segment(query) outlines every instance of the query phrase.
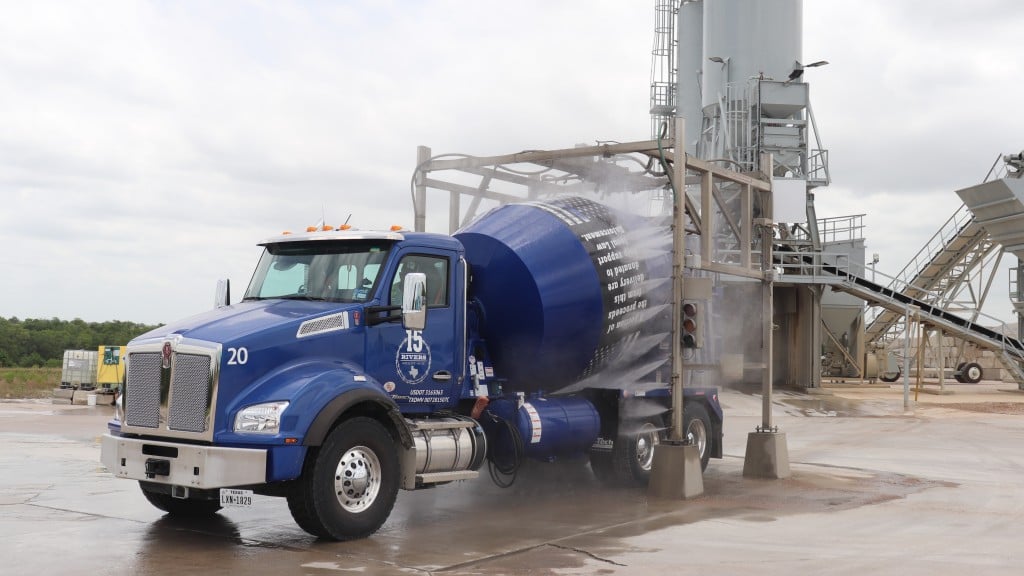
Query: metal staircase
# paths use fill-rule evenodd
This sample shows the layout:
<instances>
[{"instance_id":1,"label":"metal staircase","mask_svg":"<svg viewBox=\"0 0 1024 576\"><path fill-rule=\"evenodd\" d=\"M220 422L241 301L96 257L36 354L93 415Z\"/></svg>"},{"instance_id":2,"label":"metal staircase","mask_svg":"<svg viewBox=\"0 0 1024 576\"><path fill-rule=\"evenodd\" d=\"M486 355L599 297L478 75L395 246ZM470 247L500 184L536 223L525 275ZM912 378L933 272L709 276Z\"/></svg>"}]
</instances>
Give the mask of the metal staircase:
<instances>
[{"instance_id":1,"label":"metal staircase","mask_svg":"<svg viewBox=\"0 0 1024 576\"><path fill-rule=\"evenodd\" d=\"M971 276L999 246L976 218L974 213L965 202L910 260L889 284L889 288L904 286L904 292L908 295L946 308L952 303L952 299L970 282ZM901 316L889 310L883 310L877 316L871 319L864 331L865 340L870 345L887 345L904 329ZM997 155L981 186L1005 177L1019 177L1024 163L1024 152L1019 156L1020 166L1013 165L1014 156ZM975 310L971 320L977 320L979 308L983 302L976 302ZM1008 166L1017 167L1015 171L1008 170Z\"/></svg>"},{"instance_id":2,"label":"metal staircase","mask_svg":"<svg viewBox=\"0 0 1024 576\"><path fill-rule=\"evenodd\" d=\"M888 285L889 290L902 286L902 292L908 296L935 306L946 308L969 280L972 274L998 247L991 239L966 205L962 205L897 275ZM890 343L902 330L903 315L888 309L884 309L871 320L865 331L866 340L870 346Z\"/></svg>"},{"instance_id":3,"label":"metal staircase","mask_svg":"<svg viewBox=\"0 0 1024 576\"><path fill-rule=\"evenodd\" d=\"M923 321L951 335L995 353L1000 362L1024 391L1024 345L1021 340L976 323L980 312L974 309L969 319L950 313L954 299L963 286L969 286L973 271L983 266L990 255L1001 257L1003 252L1016 255L1019 260L1024 260L1024 181L1020 170L1005 177L956 191L965 203L929 241L901 273L886 286L879 285L819 255L801 255L795 260L804 268L811 268L812 281L829 284L884 309L869 325L864 333L869 344L884 343L898 334L911 310ZM1020 265L1012 270L1011 297L1020 320L1022 290L1020 285L1024 272ZM779 259L785 267L785 254Z\"/></svg>"}]
</instances>

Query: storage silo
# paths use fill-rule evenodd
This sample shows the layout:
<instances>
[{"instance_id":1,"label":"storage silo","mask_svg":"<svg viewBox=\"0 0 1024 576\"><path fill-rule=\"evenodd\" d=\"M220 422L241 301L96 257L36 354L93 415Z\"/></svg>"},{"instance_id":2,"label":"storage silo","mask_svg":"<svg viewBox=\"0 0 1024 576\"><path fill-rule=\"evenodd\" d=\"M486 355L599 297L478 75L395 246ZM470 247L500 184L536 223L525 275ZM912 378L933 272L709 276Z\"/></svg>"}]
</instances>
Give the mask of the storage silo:
<instances>
[{"instance_id":1,"label":"storage silo","mask_svg":"<svg viewBox=\"0 0 1024 576\"><path fill-rule=\"evenodd\" d=\"M802 0L703 0L703 94L702 105L706 108L719 104L719 95L726 93L725 86L731 83L745 83L750 79L761 78L785 81L802 55Z\"/></svg>"},{"instance_id":2,"label":"storage silo","mask_svg":"<svg viewBox=\"0 0 1024 576\"><path fill-rule=\"evenodd\" d=\"M677 26L677 88L676 92L677 102L676 114L685 119L687 135L685 146L687 154L695 155L703 118L701 86L701 78L703 71L703 0L684 1L679 8Z\"/></svg>"}]
</instances>

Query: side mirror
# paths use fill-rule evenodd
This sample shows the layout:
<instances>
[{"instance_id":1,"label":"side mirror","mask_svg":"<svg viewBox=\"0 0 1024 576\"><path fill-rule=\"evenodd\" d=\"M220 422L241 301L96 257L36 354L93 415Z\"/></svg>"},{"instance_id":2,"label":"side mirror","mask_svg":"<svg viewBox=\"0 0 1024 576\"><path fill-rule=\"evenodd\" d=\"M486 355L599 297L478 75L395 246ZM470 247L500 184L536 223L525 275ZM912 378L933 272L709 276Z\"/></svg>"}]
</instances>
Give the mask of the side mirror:
<instances>
[{"instance_id":1,"label":"side mirror","mask_svg":"<svg viewBox=\"0 0 1024 576\"><path fill-rule=\"evenodd\" d=\"M423 330L425 326L427 310L426 303L426 276L422 273L410 273L405 276L404 283L402 314L403 327L410 330Z\"/></svg>"},{"instance_id":2,"label":"side mirror","mask_svg":"<svg viewBox=\"0 0 1024 576\"><path fill-rule=\"evenodd\" d=\"M221 308L230 305L230 279L221 279L218 280L215 292L215 308Z\"/></svg>"}]
</instances>

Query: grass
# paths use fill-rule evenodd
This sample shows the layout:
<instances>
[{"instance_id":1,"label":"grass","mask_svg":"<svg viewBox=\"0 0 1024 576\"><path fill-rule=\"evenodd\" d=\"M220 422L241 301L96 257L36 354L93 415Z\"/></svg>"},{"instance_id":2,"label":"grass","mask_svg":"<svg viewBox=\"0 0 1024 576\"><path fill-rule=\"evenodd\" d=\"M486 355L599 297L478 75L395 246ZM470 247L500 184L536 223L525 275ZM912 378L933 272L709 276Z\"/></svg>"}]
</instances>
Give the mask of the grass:
<instances>
[{"instance_id":1,"label":"grass","mask_svg":"<svg viewBox=\"0 0 1024 576\"><path fill-rule=\"evenodd\" d=\"M0 399L48 398L52 396L54 388L60 386L61 368L0 368Z\"/></svg>"}]
</instances>

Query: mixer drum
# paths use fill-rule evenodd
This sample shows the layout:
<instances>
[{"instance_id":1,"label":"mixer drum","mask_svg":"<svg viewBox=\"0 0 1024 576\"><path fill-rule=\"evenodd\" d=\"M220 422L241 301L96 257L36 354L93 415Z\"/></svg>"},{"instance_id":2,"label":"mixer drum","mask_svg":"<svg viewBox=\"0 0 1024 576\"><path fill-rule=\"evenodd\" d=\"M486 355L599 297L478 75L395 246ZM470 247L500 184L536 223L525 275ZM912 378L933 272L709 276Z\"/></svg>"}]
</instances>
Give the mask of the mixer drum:
<instances>
[{"instance_id":1,"label":"mixer drum","mask_svg":"<svg viewBox=\"0 0 1024 576\"><path fill-rule=\"evenodd\" d=\"M505 205L492 210L455 234L465 247L471 271L470 297L478 299L484 312L482 335L488 342L497 373L508 380L513 390L529 392L541 390L554 391L599 371L618 343L640 331L648 298L641 286L648 277L648 264L632 256L624 222L628 219L603 205L583 198L572 197L548 201Z\"/></svg>"}]
</instances>

